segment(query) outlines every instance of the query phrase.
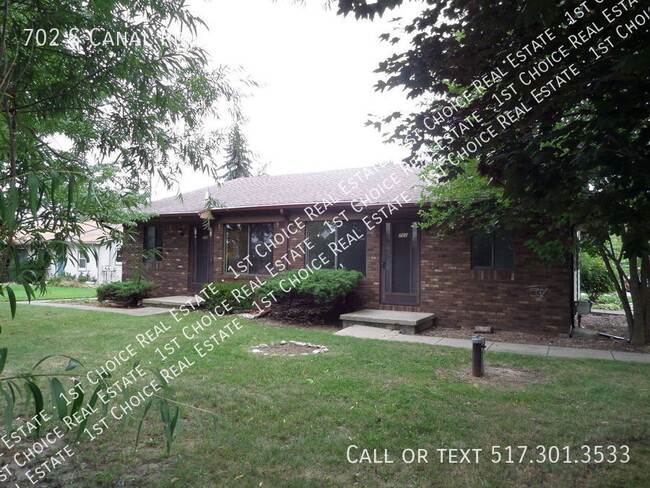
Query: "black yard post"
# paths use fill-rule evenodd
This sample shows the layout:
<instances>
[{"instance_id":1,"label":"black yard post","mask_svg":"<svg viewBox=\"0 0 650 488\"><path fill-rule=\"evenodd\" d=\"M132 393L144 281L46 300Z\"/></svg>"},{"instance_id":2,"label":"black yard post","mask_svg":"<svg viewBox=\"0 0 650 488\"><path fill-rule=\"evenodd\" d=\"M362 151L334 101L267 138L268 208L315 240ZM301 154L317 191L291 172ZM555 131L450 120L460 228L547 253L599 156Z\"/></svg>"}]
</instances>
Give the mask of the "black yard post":
<instances>
[{"instance_id":1,"label":"black yard post","mask_svg":"<svg viewBox=\"0 0 650 488\"><path fill-rule=\"evenodd\" d=\"M484 360L485 338L482 336L472 336L472 375L475 377L480 377L484 376Z\"/></svg>"}]
</instances>

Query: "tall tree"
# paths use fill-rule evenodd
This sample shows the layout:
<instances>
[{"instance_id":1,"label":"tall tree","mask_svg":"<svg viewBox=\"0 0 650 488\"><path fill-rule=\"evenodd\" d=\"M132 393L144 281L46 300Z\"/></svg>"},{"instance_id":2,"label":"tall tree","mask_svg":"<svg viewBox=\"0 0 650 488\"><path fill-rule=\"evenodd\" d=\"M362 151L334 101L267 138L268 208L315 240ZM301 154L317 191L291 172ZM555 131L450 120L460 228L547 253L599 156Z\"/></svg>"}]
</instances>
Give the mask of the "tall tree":
<instances>
[{"instance_id":1,"label":"tall tree","mask_svg":"<svg viewBox=\"0 0 650 488\"><path fill-rule=\"evenodd\" d=\"M92 219L118 239L122 237L114 223L133 223L140 215L134 210L141 202L152 173L169 186L173 184L179 162L189 164L192 168L218 176L218 165L213 163L224 138L220 133L206 131L203 122L227 108L238 117L238 92L231 86L227 68L208 69L207 54L192 42L202 22L191 14L184 0L0 0L0 293L8 295L12 316L16 313L16 298L7 281L12 270L12 279L23 283L30 297L35 296L31 284L45 285L45 277L22 265L19 249L27 246L41 268L65 259L71 246L76 246L82 231L80 223ZM9 435L14 420L15 392L23 388L32 396L37 416L43 409L43 394L34 376L48 376L59 418L66 416L67 407L61 396L64 391L57 374L35 374L31 373L0 377L0 393L4 396L5 426ZM157 395L146 400L141 423L155 400L159 404L168 452L172 443L180 409L173 400ZM101 380L92 394L84 396L80 382L74 382L77 393L70 415L79 411L85 401L91 410L106 382ZM0 347L0 374L6 363L9 349ZM78 425L76 441L82 434L88 419ZM80 365L71 357L67 371Z\"/></svg>"},{"instance_id":2,"label":"tall tree","mask_svg":"<svg viewBox=\"0 0 650 488\"><path fill-rule=\"evenodd\" d=\"M400 88L421 101L422 111L405 115L395 114L375 123L382 129L397 120L387 136L408 143L412 150L411 163L422 165L425 173L449 187L461 187L477 196L478 187L497 193L470 203L481 225L506 219L519 223L545 222L540 231L547 251L552 244L557 249L568 240L559 238L549 242L549 236L571 225L579 225L606 262L626 312L632 343L642 343L650 341L650 129L649 125L650 87L650 10L647 3L634 0L604 2L588 0L581 2L532 0L509 2L497 0L429 0L421 13L399 32L383 36L393 44L405 36L411 46L380 64L378 90ZM340 13L372 18L403 2L399 0L338 0ZM454 228L467 217L434 202L429 213L432 222ZM609 236L620 236L622 247L617 251Z\"/></svg>"},{"instance_id":3,"label":"tall tree","mask_svg":"<svg viewBox=\"0 0 650 488\"><path fill-rule=\"evenodd\" d=\"M204 121L227 108L237 113L239 92L231 85L227 68L209 69L207 54L192 41L202 22L191 14L184 0L109 0L82 2L75 0L3 0L0 5L0 161L0 292L10 267L18 263L18 246L29 245L45 264L63 258L67 247L80 234L79 222L92 219L103 224L127 218L117 209L133 207L140 200L134 195L146 188L152 173L172 186L179 160L194 168L217 176L219 166L213 163L224 135L206 131ZM25 281L33 280L33 276L23 275ZM54 240L43 236L54 233Z\"/></svg>"},{"instance_id":4,"label":"tall tree","mask_svg":"<svg viewBox=\"0 0 650 488\"><path fill-rule=\"evenodd\" d=\"M226 160L222 168L224 171L224 179L227 180L252 176L253 155L249 149L246 138L242 132L240 124L236 123L232 128L229 134L226 150Z\"/></svg>"}]
</instances>

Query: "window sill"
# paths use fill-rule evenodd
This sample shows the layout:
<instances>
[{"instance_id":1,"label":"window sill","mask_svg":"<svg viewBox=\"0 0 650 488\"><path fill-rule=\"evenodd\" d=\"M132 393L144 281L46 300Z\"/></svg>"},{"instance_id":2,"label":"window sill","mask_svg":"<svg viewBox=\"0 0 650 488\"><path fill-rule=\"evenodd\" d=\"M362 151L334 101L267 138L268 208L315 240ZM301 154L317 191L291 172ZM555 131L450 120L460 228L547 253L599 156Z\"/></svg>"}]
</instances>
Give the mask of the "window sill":
<instances>
[{"instance_id":1,"label":"window sill","mask_svg":"<svg viewBox=\"0 0 650 488\"><path fill-rule=\"evenodd\" d=\"M224 272L222 276L231 277L259 277L257 276L266 277L271 277L271 273L266 273L262 274L262 273L257 274L253 273L238 273L236 274L228 272ZM276 277L278 273L277 272Z\"/></svg>"},{"instance_id":2,"label":"window sill","mask_svg":"<svg viewBox=\"0 0 650 488\"><path fill-rule=\"evenodd\" d=\"M505 281L514 281L516 277L515 270L498 270L489 268L483 269L475 268L471 270L471 278L478 280Z\"/></svg>"}]
</instances>

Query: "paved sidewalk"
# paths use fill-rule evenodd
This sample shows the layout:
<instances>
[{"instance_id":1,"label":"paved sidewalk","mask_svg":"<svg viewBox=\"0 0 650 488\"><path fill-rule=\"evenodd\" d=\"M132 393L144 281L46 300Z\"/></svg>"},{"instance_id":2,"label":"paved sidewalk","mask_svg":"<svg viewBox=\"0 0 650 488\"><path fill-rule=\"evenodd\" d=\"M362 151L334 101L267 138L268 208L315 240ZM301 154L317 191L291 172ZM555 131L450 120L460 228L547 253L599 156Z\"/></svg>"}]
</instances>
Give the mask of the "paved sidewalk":
<instances>
[{"instance_id":1,"label":"paved sidewalk","mask_svg":"<svg viewBox=\"0 0 650 488\"><path fill-rule=\"evenodd\" d=\"M123 308L101 307L85 305L59 303L55 303L48 300L34 300L30 302L24 301L17 302L20 303L18 304L55 307L60 308L69 308L89 311L114 313L133 316L147 316L160 315L169 313L169 309L155 307Z\"/></svg>"},{"instance_id":2,"label":"paved sidewalk","mask_svg":"<svg viewBox=\"0 0 650 488\"><path fill-rule=\"evenodd\" d=\"M606 350L588 349L509 343L491 341L486 338L486 350L490 351L539 356L584 359L600 359L650 363L650 354ZM355 325L336 332L335 335L346 336L358 338L429 344L440 346L447 346L468 349L472 348L471 339L446 338L430 336L404 335L397 331L374 327Z\"/></svg>"},{"instance_id":3,"label":"paved sidewalk","mask_svg":"<svg viewBox=\"0 0 650 488\"><path fill-rule=\"evenodd\" d=\"M596 309L592 309L590 313L592 314L599 315L609 315L624 316L625 314L626 313L622 310L610 310Z\"/></svg>"}]
</instances>

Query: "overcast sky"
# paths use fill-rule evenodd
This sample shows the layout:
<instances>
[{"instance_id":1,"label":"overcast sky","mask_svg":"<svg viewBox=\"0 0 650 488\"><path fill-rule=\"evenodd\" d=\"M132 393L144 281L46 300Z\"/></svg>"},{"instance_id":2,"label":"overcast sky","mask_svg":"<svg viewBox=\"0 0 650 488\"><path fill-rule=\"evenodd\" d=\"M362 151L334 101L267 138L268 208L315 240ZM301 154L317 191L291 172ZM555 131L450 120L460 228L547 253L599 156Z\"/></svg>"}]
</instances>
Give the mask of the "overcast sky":
<instances>
[{"instance_id":1,"label":"overcast sky","mask_svg":"<svg viewBox=\"0 0 650 488\"><path fill-rule=\"evenodd\" d=\"M211 54L213 63L239 66L261 86L251 90L251 96L244 101L244 111L249 121L244 128L251 149L259 155L260 162L269 162L268 171L272 175L370 165L390 160L398 161L407 155L402 148L383 144L381 136L375 129L363 126L369 114L385 115L396 111L408 109L409 104L400 92L376 93L373 87L379 75L373 72L379 63L392 53L391 47L377 38L393 26L390 20L400 14L391 12L374 22L345 18L323 7L323 0L307 0L305 5L298 5L289 0L191 0L191 10L208 24L209 30L201 33L197 42ZM185 192L212 184L205 176L189 174L186 170L180 190ZM154 199L177 193L155 185ZM419 1L404 7L405 17L417 13Z\"/></svg>"}]
</instances>

